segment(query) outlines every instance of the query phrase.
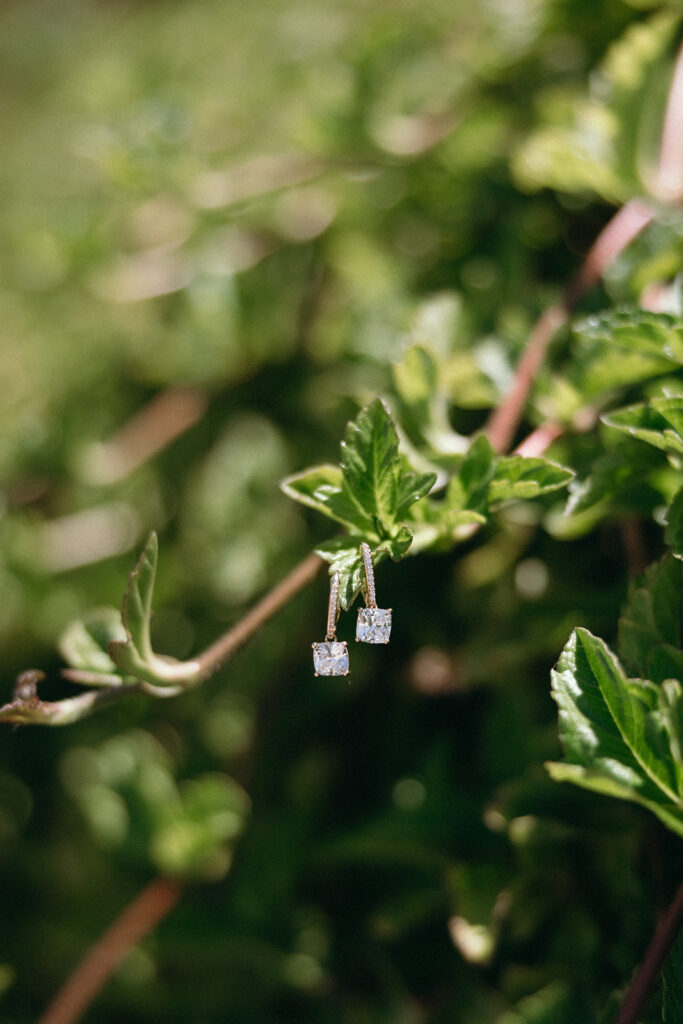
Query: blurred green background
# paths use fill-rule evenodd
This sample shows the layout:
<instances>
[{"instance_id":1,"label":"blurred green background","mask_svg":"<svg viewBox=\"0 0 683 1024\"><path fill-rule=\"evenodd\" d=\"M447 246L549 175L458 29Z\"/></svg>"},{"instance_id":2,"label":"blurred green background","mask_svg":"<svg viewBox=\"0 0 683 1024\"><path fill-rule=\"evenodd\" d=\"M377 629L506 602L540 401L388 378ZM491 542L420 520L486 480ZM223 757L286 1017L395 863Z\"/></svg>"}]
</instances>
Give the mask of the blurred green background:
<instances>
[{"instance_id":1,"label":"blurred green background","mask_svg":"<svg viewBox=\"0 0 683 1024\"><path fill-rule=\"evenodd\" d=\"M345 421L376 394L393 395L393 367L414 340L430 342L445 361L450 423L464 433L478 428L510 382L512 368L538 313L557 297L616 205L645 190L655 161L661 110L681 29L677 5L611 0L262 0L55 1L21 0L0 9L0 560L3 699L10 700L15 674L31 665L46 670L45 700L77 692L59 680L58 636L69 622L93 606L118 604L137 553L150 529L159 530L161 555L154 624L156 649L185 658L215 638L331 530L279 492L279 479L314 462L336 461ZM64 730L4 728L0 758L0 861L4 908L0 942L0 1021L32 1022L79 958L137 892L161 870L192 876L178 908L127 960L84 1019L94 1022L296 1022L301 1024L590 1023L638 960L680 862L677 841L639 810L551 783L541 765L560 753L547 673L576 623L611 639L629 578L622 527L614 516L589 533L553 540L526 506L517 506L454 553L427 555L378 569L378 597L394 609L394 634L387 650L354 648L351 681L312 678L309 643L322 637L328 592L322 575L207 685L170 702L138 697ZM682 217L670 210L617 265L583 309L634 300L650 282L673 277L682 263ZM561 454L570 465L595 451L595 438ZM662 538L650 522L640 538L653 558ZM563 501L542 506L551 520Z\"/></svg>"}]
</instances>

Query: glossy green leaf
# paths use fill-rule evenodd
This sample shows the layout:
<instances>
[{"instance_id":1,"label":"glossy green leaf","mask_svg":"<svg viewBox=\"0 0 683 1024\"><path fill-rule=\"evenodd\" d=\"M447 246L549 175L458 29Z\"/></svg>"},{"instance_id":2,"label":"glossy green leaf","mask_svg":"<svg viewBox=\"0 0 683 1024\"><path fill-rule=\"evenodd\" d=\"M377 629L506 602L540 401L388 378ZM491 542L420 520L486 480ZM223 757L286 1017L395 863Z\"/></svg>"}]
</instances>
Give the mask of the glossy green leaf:
<instances>
[{"instance_id":1,"label":"glossy green leaf","mask_svg":"<svg viewBox=\"0 0 683 1024\"><path fill-rule=\"evenodd\" d=\"M603 422L661 450L678 455L683 454L683 397L653 399L648 403L642 403L619 410L603 417Z\"/></svg>"},{"instance_id":2,"label":"glossy green leaf","mask_svg":"<svg viewBox=\"0 0 683 1024\"><path fill-rule=\"evenodd\" d=\"M401 469L398 454L398 439L392 419L385 405L379 398L362 410L356 419L349 423L342 446L341 466L343 477L340 497L333 495L330 500L331 507L345 517L355 516L356 531L362 534L370 532L382 538L389 535L397 516L399 479Z\"/></svg>"},{"instance_id":3,"label":"glossy green leaf","mask_svg":"<svg viewBox=\"0 0 683 1024\"><path fill-rule=\"evenodd\" d=\"M102 608L94 610L82 618L71 623L59 639L58 646L60 653L69 666L73 668L106 675L116 674L117 668L109 653L109 646L112 641L125 641L126 637L120 612L113 608Z\"/></svg>"},{"instance_id":4,"label":"glossy green leaf","mask_svg":"<svg viewBox=\"0 0 683 1024\"><path fill-rule=\"evenodd\" d=\"M505 501L531 499L567 486L574 476L573 471L565 467L541 458L528 458L513 455L499 458L496 464L494 477L488 486L488 500L491 505Z\"/></svg>"},{"instance_id":5,"label":"glossy green leaf","mask_svg":"<svg viewBox=\"0 0 683 1024\"><path fill-rule=\"evenodd\" d=\"M683 834L683 802L680 797L681 779L676 754L680 749L681 685L660 687L646 680L628 680L616 657L603 642L584 629L576 629L570 638L552 674L552 692L559 708L560 732L567 763L548 767L554 777L572 781L589 788L642 803Z\"/></svg>"},{"instance_id":6,"label":"glossy green leaf","mask_svg":"<svg viewBox=\"0 0 683 1024\"><path fill-rule=\"evenodd\" d=\"M681 645L681 599L683 579L683 568L679 561L669 555L649 567L641 579L631 586L627 602L619 621L619 654L626 667L635 674L645 678L653 678L651 659L660 645L668 645L677 650Z\"/></svg>"}]
</instances>

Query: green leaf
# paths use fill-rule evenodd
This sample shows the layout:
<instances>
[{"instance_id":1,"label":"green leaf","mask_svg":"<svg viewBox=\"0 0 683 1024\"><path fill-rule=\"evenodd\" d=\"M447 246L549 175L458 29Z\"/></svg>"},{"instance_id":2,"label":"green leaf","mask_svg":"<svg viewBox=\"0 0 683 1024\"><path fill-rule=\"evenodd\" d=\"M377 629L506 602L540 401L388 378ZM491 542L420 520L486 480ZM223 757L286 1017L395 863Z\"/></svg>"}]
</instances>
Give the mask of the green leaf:
<instances>
[{"instance_id":1,"label":"green leaf","mask_svg":"<svg viewBox=\"0 0 683 1024\"><path fill-rule=\"evenodd\" d=\"M569 370L570 381L586 404L611 393L616 389L644 381L676 369L683 363L683 323L678 317L635 309L613 311L588 318L576 323L573 329L576 339L574 360Z\"/></svg>"},{"instance_id":2,"label":"green leaf","mask_svg":"<svg viewBox=\"0 0 683 1024\"><path fill-rule=\"evenodd\" d=\"M652 658L660 645L668 645L677 650L681 645L681 589L683 582L683 568L679 561L666 555L662 560L650 566L639 580L630 587L627 602L619 621L619 654L628 669L641 677L653 678Z\"/></svg>"},{"instance_id":3,"label":"green leaf","mask_svg":"<svg viewBox=\"0 0 683 1024\"><path fill-rule=\"evenodd\" d=\"M291 498L323 514L336 519L328 504L330 494L341 492L342 474L340 467L324 464L303 472L289 476L282 481L280 486L284 493Z\"/></svg>"},{"instance_id":4,"label":"green leaf","mask_svg":"<svg viewBox=\"0 0 683 1024\"><path fill-rule=\"evenodd\" d=\"M139 558L137 563L130 576L122 607L122 619L126 634L143 659L150 660L153 654L150 636L150 623L152 611L152 599L158 559L158 541L156 533L152 532L148 541Z\"/></svg>"},{"instance_id":5,"label":"green leaf","mask_svg":"<svg viewBox=\"0 0 683 1024\"><path fill-rule=\"evenodd\" d=\"M157 534L153 532L141 554L137 563L130 575L122 609L122 620L126 637L125 641L113 640L109 646L109 653L118 668L125 674L156 685L165 686L171 684L192 685L199 680L200 665L195 661L180 662L155 654L152 648L150 633L152 602L158 555Z\"/></svg>"},{"instance_id":6,"label":"green leaf","mask_svg":"<svg viewBox=\"0 0 683 1024\"><path fill-rule=\"evenodd\" d=\"M403 520L413 505L427 494L435 484L437 477L434 472L420 473L412 470L405 456L399 456L399 474L395 517L399 522Z\"/></svg>"},{"instance_id":7,"label":"green leaf","mask_svg":"<svg viewBox=\"0 0 683 1024\"><path fill-rule=\"evenodd\" d=\"M467 439L452 430L449 420L450 397L446 379L447 373L443 358L439 359L431 350L421 345L413 345L406 353L401 362L394 365L393 374L399 406L400 421L411 440L420 446L431 450L431 454L461 454L467 446Z\"/></svg>"},{"instance_id":8,"label":"green leaf","mask_svg":"<svg viewBox=\"0 0 683 1024\"><path fill-rule=\"evenodd\" d=\"M565 779L595 790L642 803L683 834L683 805L679 795L681 780L676 753L680 748L681 691L680 687L658 687L648 680L628 680L618 660L604 643L583 628L573 632L552 674L552 693L559 707L560 735L565 753L565 764L548 766L553 777Z\"/></svg>"},{"instance_id":9,"label":"green leaf","mask_svg":"<svg viewBox=\"0 0 683 1024\"><path fill-rule=\"evenodd\" d=\"M391 415L381 399L376 399L362 410L354 421L349 423L343 443L341 467L325 465L286 478L280 486L288 496L340 522L355 537L361 538L375 546L398 537L404 529L402 522L413 505L428 493L437 478L435 473L421 473L412 469L405 456L399 454L398 437Z\"/></svg>"},{"instance_id":10,"label":"green leaf","mask_svg":"<svg viewBox=\"0 0 683 1024\"><path fill-rule=\"evenodd\" d=\"M399 483L401 466L398 455L398 437L390 414L382 401L378 398L362 410L356 419L349 423L342 446L341 466L343 478L340 498L333 494L329 505L343 517L350 518L358 533L376 535L380 540L389 535L397 516Z\"/></svg>"},{"instance_id":11,"label":"green leaf","mask_svg":"<svg viewBox=\"0 0 683 1024\"><path fill-rule=\"evenodd\" d=\"M646 489L649 507L656 496L646 482L649 475L663 465L663 456L649 448L620 437L615 447L600 454L592 463L589 475L571 482L569 486L569 495L565 509L565 517L577 517L591 511L591 522L606 514L618 503L627 504Z\"/></svg>"},{"instance_id":12,"label":"green leaf","mask_svg":"<svg viewBox=\"0 0 683 1024\"><path fill-rule=\"evenodd\" d=\"M663 994L662 1015L664 1024L681 1024L683 1020L683 933L680 933L665 962L662 973L663 983Z\"/></svg>"},{"instance_id":13,"label":"green leaf","mask_svg":"<svg viewBox=\"0 0 683 1024\"><path fill-rule=\"evenodd\" d=\"M73 668L104 675L116 674L117 668L109 653L109 646L112 641L125 641L126 637L120 612L113 608L100 608L92 611L81 619L70 624L59 639L58 648L65 661ZM111 678L106 684L111 685Z\"/></svg>"},{"instance_id":14,"label":"green leaf","mask_svg":"<svg viewBox=\"0 0 683 1024\"><path fill-rule=\"evenodd\" d=\"M683 560L683 487L677 492L666 513L666 520L665 541L672 550L672 554L678 559Z\"/></svg>"},{"instance_id":15,"label":"green leaf","mask_svg":"<svg viewBox=\"0 0 683 1024\"><path fill-rule=\"evenodd\" d=\"M602 417L605 424L666 452L678 455L683 454L683 397L653 399L648 403L640 403L614 412Z\"/></svg>"},{"instance_id":16,"label":"green leaf","mask_svg":"<svg viewBox=\"0 0 683 1024\"><path fill-rule=\"evenodd\" d=\"M652 813L673 832L683 837L683 821L678 811L667 805L660 804L643 796L640 792L628 785L619 783L612 774L600 768L588 768L563 762L546 762L545 767L553 780L559 782L568 782L595 793L637 803Z\"/></svg>"},{"instance_id":17,"label":"green leaf","mask_svg":"<svg viewBox=\"0 0 683 1024\"><path fill-rule=\"evenodd\" d=\"M499 458L496 465L494 477L488 488L488 500L491 505L510 500L532 499L566 486L574 477L573 471L565 467L541 458L528 458L513 455Z\"/></svg>"}]
</instances>

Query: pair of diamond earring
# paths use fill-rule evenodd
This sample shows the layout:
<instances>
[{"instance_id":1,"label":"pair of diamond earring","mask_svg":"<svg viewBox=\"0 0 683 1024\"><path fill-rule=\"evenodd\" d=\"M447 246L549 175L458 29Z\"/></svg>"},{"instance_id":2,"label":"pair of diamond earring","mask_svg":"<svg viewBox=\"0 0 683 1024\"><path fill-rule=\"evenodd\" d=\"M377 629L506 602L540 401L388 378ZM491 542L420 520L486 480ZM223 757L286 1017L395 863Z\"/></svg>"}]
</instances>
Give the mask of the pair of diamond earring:
<instances>
[{"instance_id":1,"label":"pair of diamond earring","mask_svg":"<svg viewBox=\"0 0 683 1024\"><path fill-rule=\"evenodd\" d=\"M331 579L325 641L312 644L315 676L340 676L349 674L349 655L346 641L338 641L336 635L336 627L339 616L339 574L335 573ZM373 564L370 548L365 542L360 547L365 573L365 584L364 588L365 607L359 609L356 627L356 641L374 644L385 644L389 642L392 620L392 609L382 609L377 607Z\"/></svg>"}]
</instances>

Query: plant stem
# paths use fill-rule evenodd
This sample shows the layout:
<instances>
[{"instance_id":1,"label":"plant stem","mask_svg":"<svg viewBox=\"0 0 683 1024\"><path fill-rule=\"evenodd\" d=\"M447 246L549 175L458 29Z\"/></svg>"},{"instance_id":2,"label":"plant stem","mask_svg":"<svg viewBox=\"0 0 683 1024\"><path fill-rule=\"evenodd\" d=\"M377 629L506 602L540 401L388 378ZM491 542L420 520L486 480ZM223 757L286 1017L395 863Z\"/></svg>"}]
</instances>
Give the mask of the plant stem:
<instances>
[{"instance_id":1,"label":"plant stem","mask_svg":"<svg viewBox=\"0 0 683 1024\"><path fill-rule=\"evenodd\" d=\"M683 883L678 889L670 906L658 924L655 933L628 991L615 1024L637 1024L643 1006L683 925Z\"/></svg>"},{"instance_id":2,"label":"plant stem","mask_svg":"<svg viewBox=\"0 0 683 1024\"><path fill-rule=\"evenodd\" d=\"M231 658L234 653L239 649L300 591L312 581L324 563L318 555L313 552L304 559L282 580L257 603L238 623L194 659L200 665L200 680L203 681L211 676Z\"/></svg>"},{"instance_id":3,"label":"plant stem","mask_svg":"<svg viewBox=\"0 0 683 1024\"><path fill-rule=\"evenodd\" d=\"M566 289L562 301L544 311L534 326L516 369L511 389L489 419L485 431L496 452L503 452L509 449L522 417L524 408L536 374L544 359L549 345L556 332L567 323L573 310L581 299L599 280L611 263L654 217L654 210L645 202L633 200L617 211L600 233L587 255L578 273Z\"/></svg>"},{"instance_id":4,"label":"plant stem","mask_svg":"<svg viewBox=\"0 0 683 1024\"><path fill-rule=\"evenodd\" d=\"M153 930L160 921L171 911L178 901L182 892L180 883L170 878L160 877L149 883L127 907L89 951L58 992L37 1024L74 1024L90 1004L131 949Z\"/></svg>"}]
</instances>

